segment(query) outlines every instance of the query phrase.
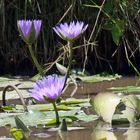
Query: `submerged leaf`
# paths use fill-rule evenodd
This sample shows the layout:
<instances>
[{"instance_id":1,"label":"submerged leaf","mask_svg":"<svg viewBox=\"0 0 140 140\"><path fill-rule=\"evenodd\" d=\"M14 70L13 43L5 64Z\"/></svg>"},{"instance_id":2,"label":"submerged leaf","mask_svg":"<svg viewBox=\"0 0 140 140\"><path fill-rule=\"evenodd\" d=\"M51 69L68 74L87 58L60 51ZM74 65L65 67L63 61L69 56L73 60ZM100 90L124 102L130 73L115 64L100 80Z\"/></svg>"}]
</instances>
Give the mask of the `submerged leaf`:
<instances>
[{"instance_id":1,"label":"submerged leaf","mask_svg":"<svg viewBox=\"0 0 140 140\"><path fill-rule=\"evenodd\" d=\"M93 99L92 98L90 102L93 108L100 117L106 122L111 123L113 115L117 106L120 102L120 96L119 98L116 94L112 93L109 93L110 92L106 93L101 93L97 94Z\"/></svg>"}]
</instances>

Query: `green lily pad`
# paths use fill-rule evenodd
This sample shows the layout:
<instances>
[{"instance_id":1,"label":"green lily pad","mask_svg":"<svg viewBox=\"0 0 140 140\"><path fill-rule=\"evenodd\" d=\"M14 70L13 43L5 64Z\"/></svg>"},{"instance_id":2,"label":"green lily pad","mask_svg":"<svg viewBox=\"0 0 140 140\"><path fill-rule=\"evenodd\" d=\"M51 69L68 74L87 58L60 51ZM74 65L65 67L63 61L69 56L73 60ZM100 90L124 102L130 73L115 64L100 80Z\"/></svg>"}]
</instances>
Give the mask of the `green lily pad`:
<instances>
[{"instance_id":1,"label":"green lily pad","mask_svg":"<svg viewBox=\"0 0 140 140\"><path fill-rule=\"evenodd\" d=\"M139 93L140 91L140 87L138 86L127 86L123 87L112 87L108 89L115 92L129 93Z\"/></svg>"},{"instance_id":2,"label":"green lily pad","mask_svg":"<svg viewBox=\"0 0 140 140\"><path fill-rule=\"evenodd\" d=\"M20 77L0 77L0 89L2 89L8 85L18 85L19 88L23 89L27 89L32 88L32 87L34 83L35 82L33 82L28 78L24 79L26 78Z\"/></svg>"},{"instance_id":3,"label":"green lily pad","mask_svg":"<svg viewBox=\"0 0 140 140\"><path fill-rule=\"evenodd\" d=\"M85 103L89 103L89 99L79 99L73 98L69 98L65 100L64 100L59 103L59 104L63 105L61 104L68 105L76 105L74 104L78 105L77 104L79 105Z\"/></svg>"},{"instance_id":4,"label":"green lily pad","mask_svg":"<svg viewBox=\"0 0 140 140\"><path fill-rule=\"evenodd\" d=\"M92 83L96 82L109 81L115 80L119 78L121 78L121 76L117 74L113 75L101 76L103 75L98 74L97 75L89 76L83 76L85 77L80 76L76 77L79 78L81 81L86 82Z\"/></svg>"},{"instance_id":5,"label":"green lily pad","mask_svg":"<svg viewBox=\"0 0 140 140\"><path fill-rule=\"evenodd\" d=\"M28 109L31 110L45 111L50 111L54 110L53 105L51 104L37 104L35 105L28 105ZM69 107L64 105L57 105L57 109L60 110L71 110L72 108L73 107ZM22 105L16 105L16 109L19 110L23 110L24 109Z\"/></svg>"}]
</instances>

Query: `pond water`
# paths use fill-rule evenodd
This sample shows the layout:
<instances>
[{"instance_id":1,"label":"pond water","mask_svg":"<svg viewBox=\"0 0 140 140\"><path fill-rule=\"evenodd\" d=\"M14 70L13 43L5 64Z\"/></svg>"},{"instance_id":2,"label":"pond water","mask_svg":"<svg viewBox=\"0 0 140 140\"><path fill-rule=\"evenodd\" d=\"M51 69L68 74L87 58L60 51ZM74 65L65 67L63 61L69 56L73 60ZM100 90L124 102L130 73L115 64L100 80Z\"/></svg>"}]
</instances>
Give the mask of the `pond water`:
<instances>
[{"instance_id":1,"label":"pond water","mask_svg":"<svg viewBox=\"0 0 140 140\"><path fill-rule=\"evenodd\" d=\"M48 129L44 128L32 128L30 133L29 140L41 140L45 139L50 140L140 140L140 125L132 126L128 125L113 125L112 127L108 124L99 121L96 121L88 123L82 122L77 122L72 125L76 127L74 128L71 126L69 129L68 127L68 131L61 131L56 128L52 128ZM138 77L125 77L127 78L123 78L113 81L106 81L98 83L94 83L86 84L79 83L77 92L74 95L75 98L89 98L97 94L97 93L106 91L107 89L111 87L135 85L140 85L140 82ZM8 140L8 136L10 139L11 135L9 133L9 128L5 127L1 127L0 130L0 140ZM74 87L75 86L69 86L69 88L64 96L65 97L69 97L70 94ZM86 114L87 113L91 112L89 110L85 110ZM7 138L4 137L6 136Z\"/></svg>"},{"instance_id":2,"label":"pond water","mask_svg":"<svg viewBox=\"0 0 140 140\"><path fill-rule=\"evenodd\" d=\"M113 128L109 127L105 125L100 127L96 125L94 124L96 123L88 123L85 125L87 126L83 125L80 126L85 126L85 128L85 129L74 130L62 131L59 130L55 128L49 129L42 129L34 128L30 134L29 138L27 139L32 140L46 140L44 139L51 140L140 140L140 127L129 126L113 126ZM9 131L7 128L3 127L1 128L0 129L0 140L8 140L7 138L9 137L10 139ZM7 136L8 137L4 139L5 136ZM99 121L98 123L100 123Z\"/></svg>"}]
</instances>

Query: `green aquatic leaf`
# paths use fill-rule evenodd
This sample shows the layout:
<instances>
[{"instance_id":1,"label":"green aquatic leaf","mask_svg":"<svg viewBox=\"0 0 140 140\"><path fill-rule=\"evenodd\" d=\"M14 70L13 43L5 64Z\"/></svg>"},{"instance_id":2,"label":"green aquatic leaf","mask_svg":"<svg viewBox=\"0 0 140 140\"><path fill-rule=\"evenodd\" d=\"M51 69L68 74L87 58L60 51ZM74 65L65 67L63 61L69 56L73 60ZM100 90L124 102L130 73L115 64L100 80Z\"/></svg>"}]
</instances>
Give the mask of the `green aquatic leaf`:
<instances>
[{"instance_id":1,"label":"green aquatic leaf","mask_svg":"<svg viewBox=\"0 0 140 140\"><path fill-rule=\"evenodd\" d=\"M89 82L93 83L96 82L109 81L115 80L119 78L121 78L121 76L117 74L113 75L109 75L105 76L98 74L97 75L89 76L83 76L85 77L81 76L77 76L77 78L84 82L88 82L91 83Z\"/></svg>"},{"instance_id":2,"label":"green aquatic leaf","mask_svg":"<svg viewBox=\"0 0 140 140\"><path fill-rule=\"evenodd\" d=\"M89 115L85 114L85 112L84 111L80 111L75 115L78 119L78 120L86 122L90 122L98 119L99 117L96 115L91 115L93 114Z\"/></svg>"},{"instance_id":3,"label":"green aquatic leaf","mask_svg":"<svg viewBox=\"0 0 140 140\"><path fill-rule=\"evenodd\" d=\"M140 113L140 99L135 95L127 95L129 96L125 96L122 98L122 102L126 105L125 106L135 110L139 115Z\"/></svg>"},{"instance_id":4,"label":"green aquatic leaf","mask_svg":"<svg viewBox=\"0 0 140 140\"><path fill-rule=\"evenodd\" d=\"M126 86L122 87L112 87L108 89L115 92L129 93L139 93L140 91L140 87L138 86Z\"/></svg>"},{"instance_id":5,"label":"green aquatic leaf","mask_svg":"<svg viewBox=\"0 0 140 140\"><path fill-rule=\"evenodd\" d=\"M126 108L124 111L122 111L124 115L128 120L131 124L132 123L136 121L138 118L139 120L140 110L140 100L137 96L133 95L127 95L129 96L125 96L122 98L122 102L125 104Z\"/></svg>"},{"instance_id":6,"label":"green aquatic leaf","mask_svg":"<svg viewBox=\"0 0 140 140\"><path fill-rule=\"evenodd\" d=\"M27 140L27 139L22 130L20 129L12 128L10 131L11 135L13 136L15 140Z\"/></svg>"},{"instance_id":7,"label":"green aquatic leaf","mask_svg":"<svg viewBox=\"0 0 140 140\"><path fill-rule=\"evenodd\" d=\"M45 111L49 111L54 110L53 105L51 104L37 104L35 105L28 105L28 109L31 110ZM61 104L63 105L59 104L61 105L57 105L57 110L70 110L73 108L68 106ZM16 105L16 109L21 110L23 110L23 106L21 105Z\"/></svg>"},{"instance_id":8,"label":"green aquatic leaf","mask_svg":"<svg viewBox=\"0 0 140 140\"><path fill-rule=\"evenodd\" d=\"M98 115L106 122L111 123L113 115L117 106L120 102L120 96L119 98L116 94L107 92L105 93L100 93L95 96L95 97L90 100L90 102L93 108Z\"/></svg>"},{"instance_id":9,"label":"green aquatic leaf","mask_svg":"<svg viewBox=\"0 0 140 140\"><path fill-rule=\"evenodd\" d=\"M10 85L17 85L17 87L21 89L25 89L32 88L32 87L34 83L34 82L29 79L30 78L21 77L23 76L16 77L12 76L14 77L0 77L0 89L3 89L5 86Z\"/></svg>"},{"instance_id":10,"label":"green aquatic leaf","mask_svg":"<svg viewBox=\"0 0 140 140\"><path fill-rule=\"evenodd\" d=\"M127 118L130 123L132 123L136 122L136 113L134 109L127 107L126 108L123 112L122 110L122 112L125 118Z\"/></svg>"},{"instance_id":11,"label":"green aquatic leaf","mask_svg":"<svg viewBox=\"0 0 140 140\"><path fill-rule=\"evenodd\" d=\"M29 105L27 106L28 110L28 112L23 112L23 106L21 105L16 105L16 107L11 111L14 112L15 110L15 113L6 113L0 114L0 126L3 126L9 124L14 127L16 126L14 117L16 116L27 126L46 125L46 126L50 125L55 124L55 113L52 104L37 104L35 105ZM81 99L69 98L71 99L63 100L62 100L60 104L57 104L57 107L60 118L60 120L65 119L68 123L72 123L74 121L79 121L79 120L88 122L96 119L99 117L96 115L87 115L83 112L81 112L81 108L84 107L86 108L87 107L91 106L89 102L89 99Z\"/></svg>"},{"instance_id":12,"label":"green aquatic leaf","mask_svg":"<svg viewBox=\"0 0 140 140\"><path fill-rule=\"evenodd\" d=\"M25 133L29 133L30 131L24 123L20 120L18 116L15 116L15 120L16 126L19 130L20 129Z\"/></svg>"},{"instance_id":13,"label":"green aquatic leaf","mask_svg":"<svg viewBox=\"0 0 140 140\"><path fill-rule=\"evenodd\" d=\"M74 104L78 105L77 104L79 105L85 103L89 103L89 99L82 99L70 98L65 99L67 100L63 100L58 104L63 105L61 104L66 105L76 105Z\"/></svg>"}]
</instances>

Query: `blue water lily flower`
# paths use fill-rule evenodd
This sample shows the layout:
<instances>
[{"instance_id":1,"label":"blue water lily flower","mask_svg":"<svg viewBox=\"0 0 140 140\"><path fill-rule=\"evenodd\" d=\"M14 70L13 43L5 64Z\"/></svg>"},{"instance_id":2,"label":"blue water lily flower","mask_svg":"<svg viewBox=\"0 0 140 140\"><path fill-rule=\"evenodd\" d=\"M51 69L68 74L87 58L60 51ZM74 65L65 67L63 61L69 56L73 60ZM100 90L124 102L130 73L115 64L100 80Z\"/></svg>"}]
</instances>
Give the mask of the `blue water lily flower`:
<instances>
[{"instance_id":1,"label":"blue water lily flower","mask_svg":"<svg viewBox=\"0 0 140 140\"><path fill-rule=\"evenodd\" d=\"M23 40L28 44L32 44L37 38L40 32L42 21L40 20L18 20L17 24L18 28L18 29Z\"/></svg>"},{"instance_id":2,"label":"blue water lily flower","mask_svg":"<svg viewBox=\"0 0 140 140\"><path fill-rule=\"evenodd\" d=\"M64 88L65 77L58 78L58 76L57 75L51 76L52 75L45 77L41 80L37 81L34 86L33 89L29 90L30 96L34 98L39 101L45 101L45 100L53 102L54 101L62 94L63 86Z\"/></svg>"},{"instance_id":3,"label":"blue water lily flower","mask_svg":"<svg viewBox=\"0 0 140 140\"><path fill-rule=\"evenodd\" d=\"M56 26L52 29L63 39L69 41L74 41L76 39L87 29L88 25L87 23L85 26L84 22L80 21L73 21L68 24L68 23L61 24L57 26Z\"/></svg>"}]
</instances>

